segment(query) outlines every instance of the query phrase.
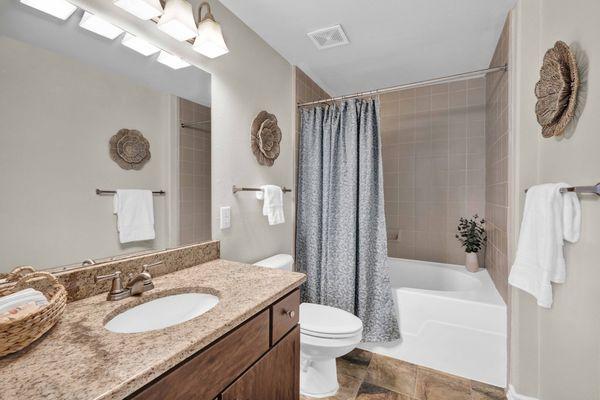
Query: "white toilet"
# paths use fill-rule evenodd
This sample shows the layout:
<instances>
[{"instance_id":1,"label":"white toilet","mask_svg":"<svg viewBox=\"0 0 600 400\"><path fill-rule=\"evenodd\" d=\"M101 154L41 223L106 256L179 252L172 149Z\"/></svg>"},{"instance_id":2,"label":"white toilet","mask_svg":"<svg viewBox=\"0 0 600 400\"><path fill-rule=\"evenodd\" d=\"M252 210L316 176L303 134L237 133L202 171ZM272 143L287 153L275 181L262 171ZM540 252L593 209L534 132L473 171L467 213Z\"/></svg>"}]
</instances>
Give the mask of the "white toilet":
<instances>
[{"instance_id":1,"label":"white toilet","mask_svg":"<svg viewBox=\"0 0 600 400\"><path fill-rule=\"evenodd\" d=\"M336 359L352 351L360 342L362 338L362 321L352 314L337 308L315 304L302 303L300 307L301 363L301 374L300 391L302 395L317 398L329 397L335 395L339 387L337 378ZM292 255L279 254L257 262L255 265L292 271L293 261Z\"/></svg>"}]
</instances>

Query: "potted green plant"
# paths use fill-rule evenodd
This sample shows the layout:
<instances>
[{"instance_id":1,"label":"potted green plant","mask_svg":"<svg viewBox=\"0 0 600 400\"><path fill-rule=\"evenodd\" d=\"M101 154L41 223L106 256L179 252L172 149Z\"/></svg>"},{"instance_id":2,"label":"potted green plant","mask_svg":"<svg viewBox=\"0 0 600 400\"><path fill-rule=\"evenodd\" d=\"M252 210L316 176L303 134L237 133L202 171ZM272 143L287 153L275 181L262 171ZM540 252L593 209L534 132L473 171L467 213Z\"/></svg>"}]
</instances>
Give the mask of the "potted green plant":
<instances>
[{"instance_id":1,"label":"potted green plant","mask_svg":"<svg viewBox=\"0 0 600 400\"><path fill-rule=\"evenodd\" d=\"M476 214L470 219L468 219L461 217L457 228L458 232L455 236L466 250L466 267L469 272L477 272L479 268L478 254L485 245L487 240L487 235L484 227L485 221Z\"/></svg>"}]
</instances>

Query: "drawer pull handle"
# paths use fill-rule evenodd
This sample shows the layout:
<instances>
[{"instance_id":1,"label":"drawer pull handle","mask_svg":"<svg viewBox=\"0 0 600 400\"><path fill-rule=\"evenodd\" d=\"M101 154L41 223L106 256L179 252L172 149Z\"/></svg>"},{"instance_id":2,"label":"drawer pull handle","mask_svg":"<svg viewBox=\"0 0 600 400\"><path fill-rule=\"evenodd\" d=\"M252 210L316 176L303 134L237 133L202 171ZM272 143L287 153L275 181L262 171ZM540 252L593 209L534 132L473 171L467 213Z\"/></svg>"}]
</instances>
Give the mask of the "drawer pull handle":
<instances>
[{"instance_id":1,"label":"drawer pull handle","mask_svg":"<svg viewBox=\"0 0 600 400\"><path fill-rule=\"evenodd\" d=\"M287 312L286 313L290 319L293 319L295 316L295 311L293 310L291 310Z\"/></svg>"}]
</instances>

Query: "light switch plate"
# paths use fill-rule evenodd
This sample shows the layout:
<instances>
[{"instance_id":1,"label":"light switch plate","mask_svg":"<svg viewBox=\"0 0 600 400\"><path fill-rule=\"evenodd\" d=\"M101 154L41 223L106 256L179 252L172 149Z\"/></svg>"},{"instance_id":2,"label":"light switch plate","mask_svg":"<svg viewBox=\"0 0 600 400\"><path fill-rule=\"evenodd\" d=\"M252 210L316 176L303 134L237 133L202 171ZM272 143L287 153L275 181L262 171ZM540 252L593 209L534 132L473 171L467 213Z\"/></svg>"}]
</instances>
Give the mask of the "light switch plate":
<instances>
[{"instance_id":1,"label":"light switch plate","mask_svg":"<svg viewBox=\"0 0 600 400\"><path fill-rule=\"evenodd\" d=\"M220 207L220 229L227 229L231 227L231 208L228 206L224 207Z\"/></svg>"}]
</instances>

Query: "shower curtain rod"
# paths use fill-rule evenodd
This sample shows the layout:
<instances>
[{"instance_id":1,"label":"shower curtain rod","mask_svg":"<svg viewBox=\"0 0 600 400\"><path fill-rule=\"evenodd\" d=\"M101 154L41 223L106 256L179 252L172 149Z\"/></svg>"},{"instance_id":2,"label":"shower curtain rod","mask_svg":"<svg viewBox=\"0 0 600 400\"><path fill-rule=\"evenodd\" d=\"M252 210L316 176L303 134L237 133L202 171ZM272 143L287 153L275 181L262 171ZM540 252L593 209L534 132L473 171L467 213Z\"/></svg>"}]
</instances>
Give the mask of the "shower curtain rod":
<instances>
[{"instance_id":1,"label":"shower curtain rod","mask_svg":"<svg viewBox=\"0 0 600 400\"><path fill-rule=\"evenodd\" d=\"M362 97L391 92L403 89L415 88L416 87L449 81L476 76L499 71L506 71L509 65L505 65L463 73L457 74L421 81L384 88L347 95L298 104L297 106L300 107L342 100Z\"/></svg>"}]
</instances>

